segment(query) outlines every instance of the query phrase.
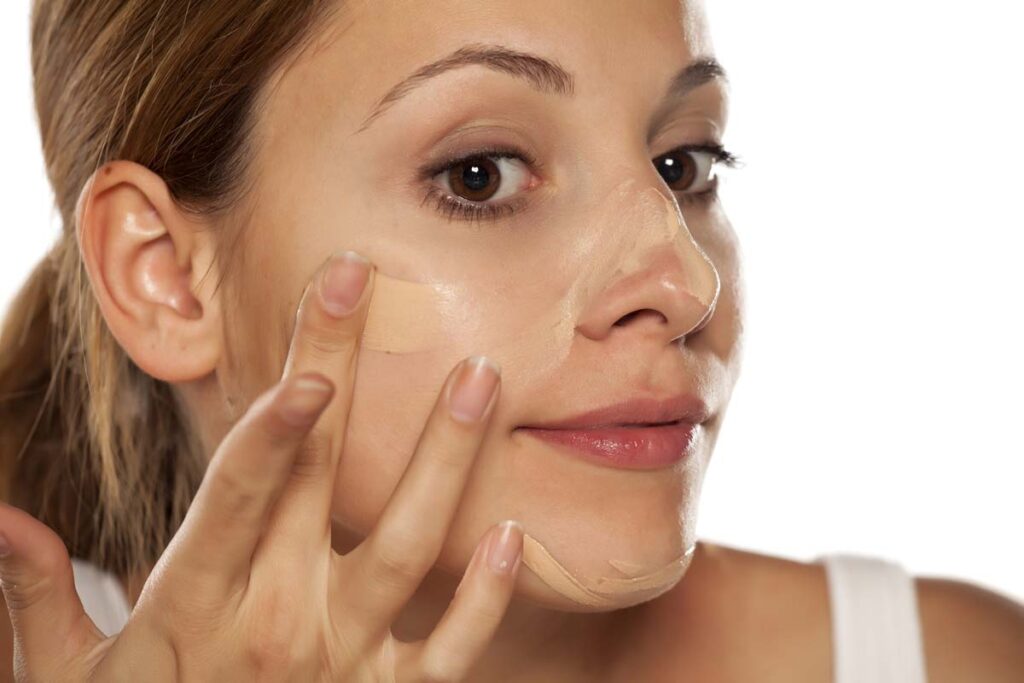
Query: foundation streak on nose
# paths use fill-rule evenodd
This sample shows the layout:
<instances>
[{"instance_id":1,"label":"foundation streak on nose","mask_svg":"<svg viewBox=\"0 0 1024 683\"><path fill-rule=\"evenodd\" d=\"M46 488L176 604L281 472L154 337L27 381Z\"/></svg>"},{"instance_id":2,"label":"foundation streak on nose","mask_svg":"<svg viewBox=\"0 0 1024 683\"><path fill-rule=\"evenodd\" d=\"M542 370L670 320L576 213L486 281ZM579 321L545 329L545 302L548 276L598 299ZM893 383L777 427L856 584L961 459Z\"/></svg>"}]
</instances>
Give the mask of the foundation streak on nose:
<instances>
[{"instance_id":1,"label":"foundation streak on nose","mask_svg":"<svg viewBox=\"0 0 1024 683\"><path fill-rule=\"evenodd\" d=\"M685 291L679 292L700 303L702 308L709 308L718 296L717 272L707 256L688 233L683 215L677 204L654 187L647 187L638 191L635 187L639 182L628 177L609 195L617 207L605 209L606 215L615 216L620 223L619 230L632 232L632 241L629 247L620 247L617 254L609 254L609 258L617 260L614 267L616 274L629 273L625 278L614 283L612 290L630 289L637 281L650 277L652 273L676 271L685 279ZM688 239L691 247L681 256L677 245L680 239ZM609 264L599 269L605 273L612 271Z\"/></svg>"}]
</instances>

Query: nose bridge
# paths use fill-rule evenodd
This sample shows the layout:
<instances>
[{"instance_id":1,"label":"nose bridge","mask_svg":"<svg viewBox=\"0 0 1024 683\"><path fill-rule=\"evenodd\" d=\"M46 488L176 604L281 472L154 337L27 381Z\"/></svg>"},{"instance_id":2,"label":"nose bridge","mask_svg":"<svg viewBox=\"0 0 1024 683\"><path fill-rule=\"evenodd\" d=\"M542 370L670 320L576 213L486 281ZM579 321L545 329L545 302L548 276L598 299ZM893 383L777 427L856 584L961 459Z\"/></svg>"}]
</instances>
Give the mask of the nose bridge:
<instances>
[{"instance_id":1,"label":"nose bridge","mask_svg":"<svg viewBox=\"0 0 1024 683\"><path fill-rule=\"evenodd\" d=\"M627 176L609 193L598 209L596 220L601 223L600 238L607 241L607 248L602 250L606 262L594 268L592 275L598 279L586 288L595 295L586 305L578 325L580 332L594 339L604 338L616 326L642 326L649 332L654 318L654 329L668 341L693 333L708 323L717 300L720 287L719 275L713 264L694 239L676 202L665 195L662 188L634 176ZM642 311L653 312L661 316L633 315Z\"/></svg>"},{"instance_id":2,"label":"nose bridge","mask_svg":"<svg viewBox=\"0 0 1024 683\"><path fill-rule=\"evenodd\" d=\"M625 274L641 274L648 272L663 280L672 280L674 285L683 286L705 306L711 306L713 291L708 287L714 266L692 236L677 203L665 195L659 187L645 184L634 178L629 178L618 185L615 192L622 210L619 229L631 235L631 244L622 251L617 270Z\"/></svg>"}]
</instances>

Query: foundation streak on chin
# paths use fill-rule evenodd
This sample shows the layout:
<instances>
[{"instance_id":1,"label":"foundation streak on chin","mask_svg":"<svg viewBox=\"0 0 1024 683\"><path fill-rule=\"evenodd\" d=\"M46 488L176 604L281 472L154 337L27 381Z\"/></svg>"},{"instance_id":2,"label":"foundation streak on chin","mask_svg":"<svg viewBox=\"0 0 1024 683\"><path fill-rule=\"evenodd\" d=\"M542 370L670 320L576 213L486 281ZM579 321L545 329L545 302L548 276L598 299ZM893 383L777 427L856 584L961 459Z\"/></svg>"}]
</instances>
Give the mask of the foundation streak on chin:
<instances>
[{"instance_id":1,"label":"foundation streak on chin","mask_svg":"<svg viewBox=\"0 0 1024 683\"><path fill-rule=\"evenodd\" d=\"M690 548L679 558L656 570L627 578L600 577L595 580L575 575L558 562L542 544L530 535L524 533L524 547L523 562L546 584L561 595L578 603L592 607L620 607L623 603L622 597L628 596L628 603L633 604L652 599L670 589L681 579L687 568L687 558L695 551L695 546ZM637 565L609 559L609 564L619 570L633 572Z\"/></svg>"},{"instance_id":2,"label":"foundation streak on chin","mask_svg":"<svg viewBox=\"0 0 1024 683\"><path fill-rule=\"evenodd\" d=\"M602 224L585 235L583 250L606 257L585 260L589 267L578 274L568 297L549 306L539 302L534 311L520 311L519 321L504 321L487 330L473 329L489 319L486 300L476 296L480 310L466 311L467 302L474 300L463 284L415 282L392 277L378 271L361 344L364 349L391 354L414 354L450 349L459 338L473 338L479 347L472 352L486 354L505 366L511 356L525 354L535 363L542 358L549 369L558 366L569 354L584 297L579 295L595 283L608 283L621 274L637 271L650 259L650 252L640 246L644 226L652 226L660 243L675 237L684 221L677 205L654 188L635 190L636 180L627 179L608 195L599 213ZM620 576L583 577L570 571L533 535L525 533L523 563L550 588L570 600L585 606L615 608L653 599L675 585L685 573L695 545L662 567L649 569L624 560L608 558L608 563ZM709 291L707 287L694 287L690 291ZM615 248L607 247L612 239L620 244Z\"/></svg>"}]
</instances>

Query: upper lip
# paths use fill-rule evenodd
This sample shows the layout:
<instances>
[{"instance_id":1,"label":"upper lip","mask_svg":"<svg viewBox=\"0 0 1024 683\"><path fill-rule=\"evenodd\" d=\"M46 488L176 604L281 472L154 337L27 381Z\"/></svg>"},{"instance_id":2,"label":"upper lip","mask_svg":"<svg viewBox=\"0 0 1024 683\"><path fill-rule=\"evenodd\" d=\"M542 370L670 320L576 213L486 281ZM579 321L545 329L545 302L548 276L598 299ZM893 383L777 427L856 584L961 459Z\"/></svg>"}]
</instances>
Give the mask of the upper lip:
<instances>
[{"instance_id":1,"label":"upper lip","mask_svg":"<svg viewBox=\"0 0 1024 683\"><path fill-rule=\"evenodd\" d=\"M604 427L632 426L686 422L696 424L703 423L710 417L708 408L705 402L693 394L681 394L661 399L644 397L636 398L616 404L596 409L561 420L526 425L526 427L549 429L592 429Z\"/></svg>"}]
</instances>

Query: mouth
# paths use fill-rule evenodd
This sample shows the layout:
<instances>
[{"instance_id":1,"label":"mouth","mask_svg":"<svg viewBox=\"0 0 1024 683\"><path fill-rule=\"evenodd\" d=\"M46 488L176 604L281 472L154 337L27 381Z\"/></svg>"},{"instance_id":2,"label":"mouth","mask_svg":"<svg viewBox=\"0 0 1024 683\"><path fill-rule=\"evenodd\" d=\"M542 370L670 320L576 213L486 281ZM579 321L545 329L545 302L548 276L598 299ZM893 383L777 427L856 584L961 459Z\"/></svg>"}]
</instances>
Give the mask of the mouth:
<instances>
[{"instance_id":1,"label":"mouth","mask_svg":"<svg viewBox=\"0 0 1024 683\"><path fill-rule=\"evenodd\" d=\"M683 394L664 399L640 398L601 408L560 420L521 426L515 430L555 446L565 452L603 466L627 469L656 469L670 466L682 460L693 451L698 435L703 431L703 423L710 419L710 411L704 402L692 394Z\"/></svg>"}]
</instances>

